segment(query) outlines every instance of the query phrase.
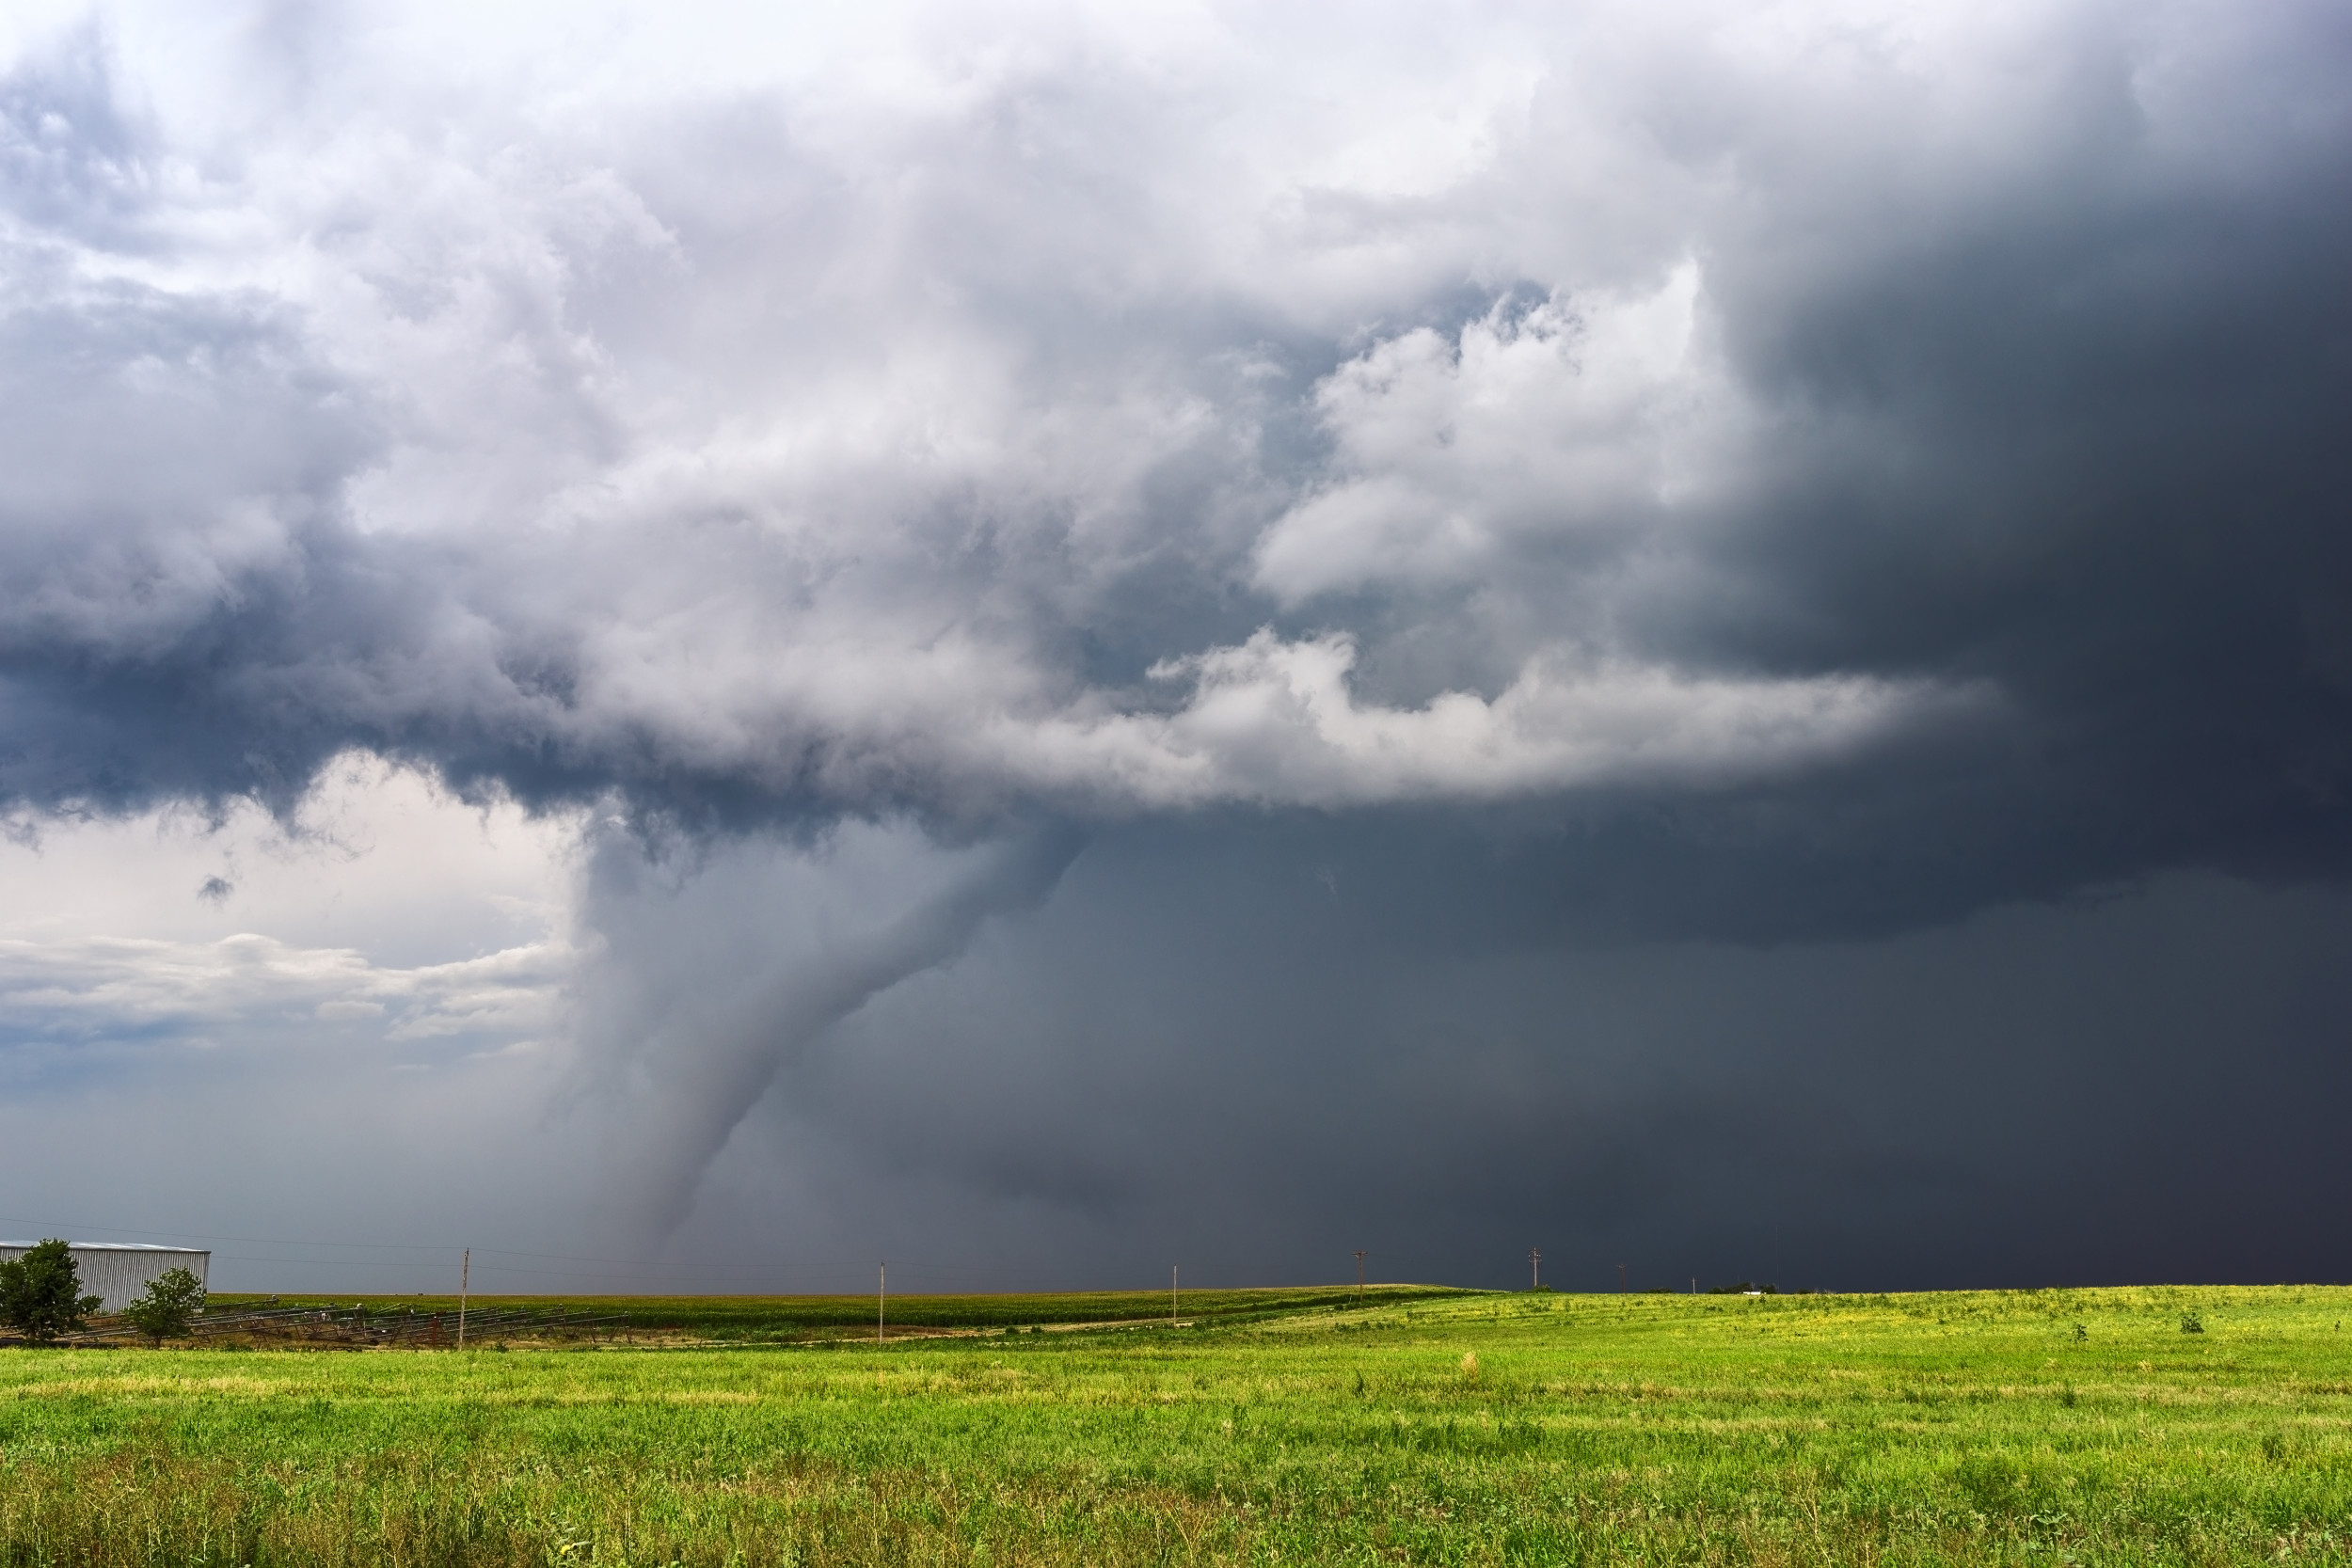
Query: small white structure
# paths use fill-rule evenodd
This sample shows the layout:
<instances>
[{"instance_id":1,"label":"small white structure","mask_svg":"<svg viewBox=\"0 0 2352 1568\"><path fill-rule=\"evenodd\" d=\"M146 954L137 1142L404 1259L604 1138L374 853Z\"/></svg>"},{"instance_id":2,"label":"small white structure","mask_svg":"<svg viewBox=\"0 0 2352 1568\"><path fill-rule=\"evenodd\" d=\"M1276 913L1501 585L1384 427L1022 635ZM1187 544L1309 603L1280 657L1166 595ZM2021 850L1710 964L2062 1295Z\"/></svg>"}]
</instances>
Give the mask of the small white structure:
<instances>
[{"instance_id":1,"label":"small white structure","mask_svg":"<svg viewBox=\"0 0 2352 1568\"><path fill-rule=\"evenodd\" d=\"M69 1243L69 1250L76 1268L83 1293L99 1295L102 1312L118 1312L143 1294L150 1282L176 1267L185 1267L201 1282L207 1282L210 1250L127 1243ZM0 1260L22 1257L35 1243L0 1243Z\"/></svg>"}]
</instances>

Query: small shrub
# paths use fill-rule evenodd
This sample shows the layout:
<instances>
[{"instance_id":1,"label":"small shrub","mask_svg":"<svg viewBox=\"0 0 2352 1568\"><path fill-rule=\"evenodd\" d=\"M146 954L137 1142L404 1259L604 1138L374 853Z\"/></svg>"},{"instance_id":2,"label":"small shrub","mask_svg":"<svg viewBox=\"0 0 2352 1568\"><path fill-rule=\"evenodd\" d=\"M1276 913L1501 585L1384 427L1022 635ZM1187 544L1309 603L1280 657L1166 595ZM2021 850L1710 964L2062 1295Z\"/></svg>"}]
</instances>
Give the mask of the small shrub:
<instances>
[{"instance_id":1,"label":"small shrub","mask_svg":"<svg viewBox=\"0 0 2352 1568\"><path fill-rule=\"evenodd\" d=\"M2201 1317L2197 1312L2192 1311L2183 1314L2181 1321L2181 1331L2185 1334L2202 1334L2205 1330Z\"/></svg>"},{"instance_id":2,"label":"small shrub","mask_svg":"<svg viewBox=\"0 0 2352 1568\"><path fill-rule=\"evenodd\" d=\"M123 1310L122 1316L160 1347L164 1339L185 1338L190 1333L194 1315L201 1311L207 1295L203 1284L185 1267L175 1267L150 1283L144 1293Z\"/></svg>"}]
</instances>

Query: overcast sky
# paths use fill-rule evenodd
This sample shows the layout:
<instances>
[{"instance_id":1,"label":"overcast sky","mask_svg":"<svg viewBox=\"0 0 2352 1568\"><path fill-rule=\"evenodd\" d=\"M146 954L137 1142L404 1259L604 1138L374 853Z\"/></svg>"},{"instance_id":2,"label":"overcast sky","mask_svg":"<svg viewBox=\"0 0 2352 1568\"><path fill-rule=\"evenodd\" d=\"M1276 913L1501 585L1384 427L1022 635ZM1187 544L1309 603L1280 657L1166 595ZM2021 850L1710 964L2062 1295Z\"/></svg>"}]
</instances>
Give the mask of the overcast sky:
<instances>
[{"instance_id":1,"label":"overcast sky","mask_svg":"<svg viewBox=\"0 0 2352 1568\"><path fill-rule=\"evenodd\" d=\"M1490 5L42 5L0 14L0 1233L211 1243L223 1289L441 1290L471 1245L477 1290L835 1289L998 1289L1352 1279L1515 1284L1539 1246L1549 1285L1857 1287L2350 1278L2338 1204L2352 1165L2352 13L2334 1Z\"/></svg>"}]
</instances>

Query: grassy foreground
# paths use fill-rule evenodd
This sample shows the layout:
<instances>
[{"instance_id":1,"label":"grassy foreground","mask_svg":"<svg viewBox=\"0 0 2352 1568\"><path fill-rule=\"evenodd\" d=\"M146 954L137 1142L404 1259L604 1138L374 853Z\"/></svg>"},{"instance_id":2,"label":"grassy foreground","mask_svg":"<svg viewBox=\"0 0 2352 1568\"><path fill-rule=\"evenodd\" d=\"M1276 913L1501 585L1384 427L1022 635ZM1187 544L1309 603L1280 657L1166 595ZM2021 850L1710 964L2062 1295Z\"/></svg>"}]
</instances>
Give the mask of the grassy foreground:
<instances>
[{"instance_id":1,"label":"grassy foreground","mask_svg":"<svg viewBox=\"0 0 2352 1568\"><path fill-rule=\"evenodd\" d=\"M0 1562L232 1564L1911 1562L2135 1563L2347 1560L2352 1545L2352 1290L2269 1289L1774 1298L1440 1296L1185 1329L1018 1334L796 1348L644 1348L330 1354L119 1350L0 1352Z\"/></svg>"}]
</instances>

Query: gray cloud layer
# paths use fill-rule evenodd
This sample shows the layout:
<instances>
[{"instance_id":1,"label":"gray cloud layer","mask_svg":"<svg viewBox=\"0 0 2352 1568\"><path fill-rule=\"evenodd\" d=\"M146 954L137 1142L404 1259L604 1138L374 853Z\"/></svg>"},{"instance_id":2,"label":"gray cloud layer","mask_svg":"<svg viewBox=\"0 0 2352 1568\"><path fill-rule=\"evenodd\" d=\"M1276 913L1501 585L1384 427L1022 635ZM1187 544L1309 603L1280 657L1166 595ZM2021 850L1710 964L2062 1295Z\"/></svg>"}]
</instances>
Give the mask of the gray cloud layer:
<instances>
[{"instance_id":1,"label":"gray cloud layer","mask_svg":"<svg viewBox=\"0 0 2352 1568\"><path fill-rule=\"evenodd\" d=\"M217 103L133 111L101 31L63 34L10 79L8 647L12 792L32 801L292 787L332 751L368 744L518 789L744 810L995 812L1031 798L1080 809L1523 796L1596 783L1772 777L1837 760L1925 716L2006 699L2014 722L2122 726L2101 749L2162 748L2199 724L2167 659L2193 660L2217 721L2263 691L2265 770L2300 764L2341 701L2328 505L2341 230L2341 91L2312 65L2324 12L2241 19L2187 8L2133 20L2058 10L2004 29L1928 19L1856 38L1800 16L1781 40L1700 16L1620 36L1569 24L1540 76L1482 89L1476 28L1429 86L1461 91L1466 149L1418 173L1347 104L1295 147L1261 122L1304 112L1086 25L1044 26L1022 67L934 48L923 89L887 104L844 90L631 103L613 124L464 95L459 146L425 135L426 83L363 59L330 27L278 113L224 127ZM2118 685L2162 689L2164 711L2134 719ZM1414 78L1375 58L1363 93Z\"/></svg>"},{"instance_id":2,"label":"gray cloud layer","mask_svg":"<svg viewBox=\"0 0 2352 1568\"><path fill-rule=\"evenodd\" d=\"M2240 897L2334 932L2333 896L2252 890L2343 877L2352 771L2352 569L2343 412L2352 382L2352 31L2332 6L2044 5L2002 12L1858 7L1489 8L1338 27L1318 13L883 11L830 35L713 20L508 24L324 7L205 30L133 6L26 30L0 85L0 790L32 816L250 796L289 809L329 758L362 748L540 808L619 813L646 836L598 847L583 910L582 1082L634 1081L653 1107L631 1188L657 1223L787 1123L809 1144L814 1054L941 983L972 989L970 1060L1018 1065L1036 994L1112 972L1163 1005L1045 1030L1096 1106L1004 1145L938 1132L942 1181L1011 1204L1160 1204L1171 1175L1116 1174L1088 1126L1158 1105L1181 1040L1238 1092L1182 1113L1253 1177L1216 1203L1313 1229L1381 1163L1339 1142L1276 1158L1295 1121L1234 1108L1337 1073L1365 1121L1405 1138L1449 1048L1360 1077L1355 973L1414 975L1430 1031L1601 1153L1423 1189L1435 1216L1490 1182L1648 1191L1643 1129L1697 1128L1725 1170L1774 1157L1724 1118L1758 1104L1822 1148L1812 1206L1900 1170L1950 1194L1963 1127L2024 1138L2039 1113L1947 1094L1943 1126L1915 1126L1949 1060L2067 1009L1858 1035L1676 1009L1670 994L1902 989L1896 958L1820 957L1950 924L1948 973L2013 974L2021 904L2159 882L2218 942ZM1301 913L1219 966L1221 918L1329 888L1345 911L1341 946ZM2265 1047L2280 1084L2333 1084L2315 1014L2296 1013ZM764 901L845 910L837 938L733 935ZM912 822L937 845L864 855L843 824ZM2075 909L2066 929L2120 976L2113 915ZM2189 1088L2204 1037L2178 1025L2153 1077ZM964 1100L981 1128L1025 1128L1019 1092ZM1607 1038L1560 1018L1588 990L1622 1022ZM1849 1083L1909 1110L1836 1119ZM2102 1267L2167 1267L2156 1236ZM1466 1147L1432 1109L1430 1160ZM2255 983L2217 958L2213 997ZM2176 1101L2111 1116L2167 1126Z\"/></svg>"}]
</instances>

